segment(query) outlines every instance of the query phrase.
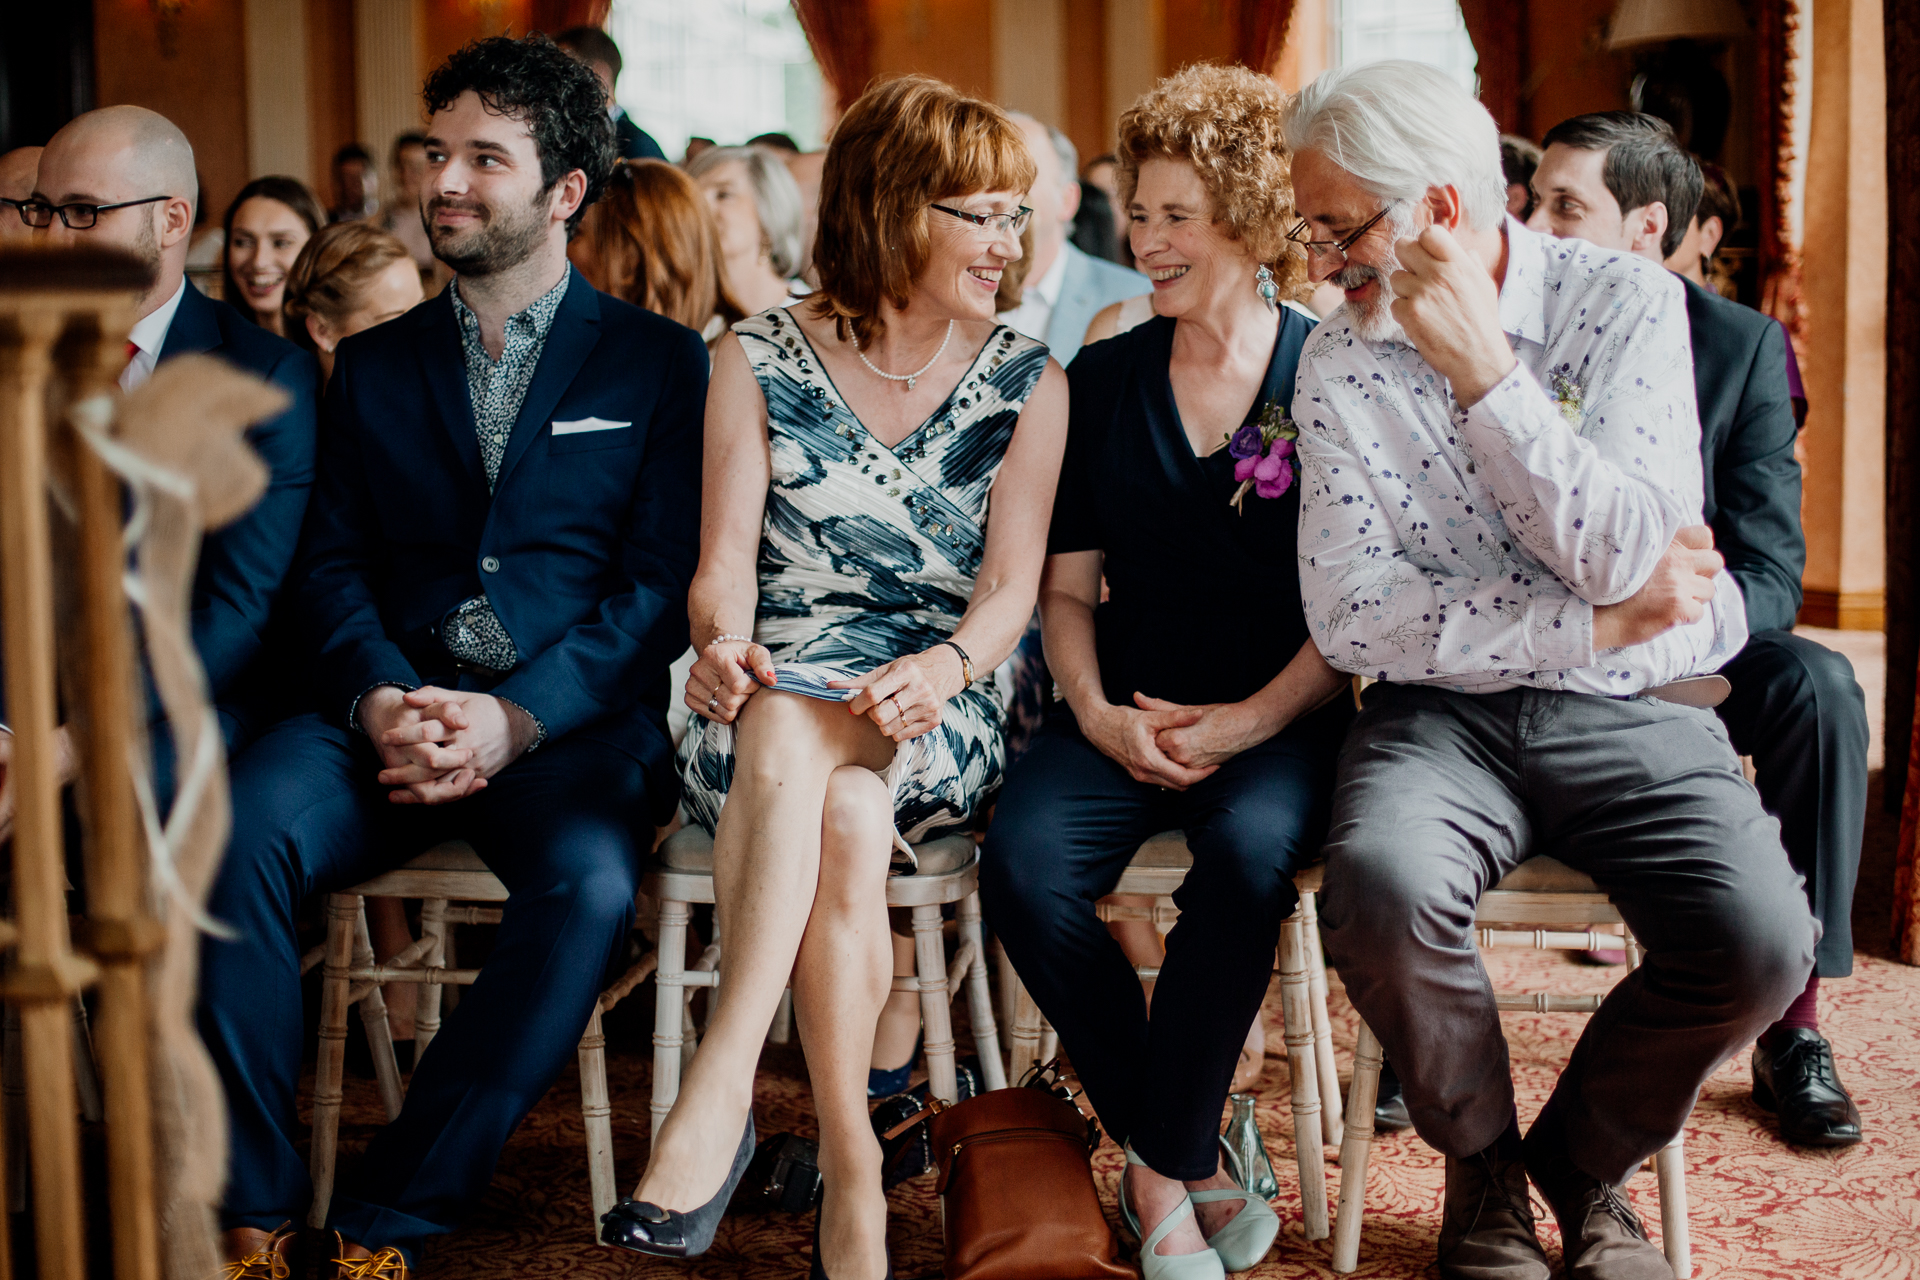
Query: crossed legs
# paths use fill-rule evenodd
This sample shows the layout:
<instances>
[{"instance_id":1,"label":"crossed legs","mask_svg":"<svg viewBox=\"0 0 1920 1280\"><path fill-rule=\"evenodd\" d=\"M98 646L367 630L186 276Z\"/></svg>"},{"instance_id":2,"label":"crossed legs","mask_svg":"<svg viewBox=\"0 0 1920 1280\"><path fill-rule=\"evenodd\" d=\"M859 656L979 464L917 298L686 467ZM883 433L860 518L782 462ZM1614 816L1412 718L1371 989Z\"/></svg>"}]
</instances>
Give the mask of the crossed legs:
<instances>
[{"instance_id":1,"label":"crossed legs","mask_svg":"<svg viewBox=\"0 0 1920 1280\"><path fill-rule=\"evenodd\" d=\"M843 706L765 689L747 701L736 724L734 778L714 836L716 918L724 939L718 998L708 1030L661 1130L634 1199L686 1212L710 1201L723 1183L749 1112L760 1047L790 979L820 1126L823 1180L822 1263L840 1280L884 1276L885 1205L880 1179L880 1152L869 1125L865 1086L876 1022L892 975L885 892L893 819L891 799L876 772L889 764L895 748L868 720L851 716Z\"/></svg>"}]
</instances>

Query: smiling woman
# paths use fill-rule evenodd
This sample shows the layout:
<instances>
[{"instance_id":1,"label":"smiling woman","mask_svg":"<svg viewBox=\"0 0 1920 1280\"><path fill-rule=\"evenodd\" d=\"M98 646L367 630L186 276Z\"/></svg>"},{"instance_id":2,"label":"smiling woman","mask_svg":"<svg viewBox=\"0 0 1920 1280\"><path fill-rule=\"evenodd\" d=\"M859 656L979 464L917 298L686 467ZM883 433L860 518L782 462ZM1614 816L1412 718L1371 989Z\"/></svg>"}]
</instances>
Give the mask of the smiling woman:
<instances>
[{"instance_id":1,"label":"smiling woman","mask_svg":"<svg viewBox=\"0 0 1920 1280\"><path fill-rule=\"evenodd\" d=\"M261 327L277 334L284 334L282 306L287 275L302 247L326 222L318 201L303 183L292 177L268 176L249 183L238 193L225 215L224 299Z\"/></svg>"}]
</instances>

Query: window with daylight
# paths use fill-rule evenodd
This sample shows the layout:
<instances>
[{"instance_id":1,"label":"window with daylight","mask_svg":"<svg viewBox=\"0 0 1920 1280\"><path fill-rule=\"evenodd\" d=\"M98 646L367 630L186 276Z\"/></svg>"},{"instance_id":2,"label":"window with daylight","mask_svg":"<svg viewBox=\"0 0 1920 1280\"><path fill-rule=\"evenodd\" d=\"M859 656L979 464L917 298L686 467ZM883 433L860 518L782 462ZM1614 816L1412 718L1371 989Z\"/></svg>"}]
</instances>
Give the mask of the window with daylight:
<instances>
[{"instance_id":1,"label":"window with daylight","mask_svg":"<svg viewBox=\"0 0 1920 1280\"><path fill-rule=\"evenodd\" d=\"M614 0L607 29L624 56L616 98L638 125L654 137L671 159L680 159L690 137L707 137L723 145L742 143L764 132L786 132L806 150L821 146L823 89L821 75L788 0Z\"/></svg>"},{"instance_id":2,"label":"window with daylight","mask_svg":"<svg viewBox=\"0 0 1920 1280\"><path fill-rule=\"evenodd\" d=\"M1384 59L1406 59L1430 64L1444 71L1470 93L1478 95L1477 58L1456 0L1329 0L1330 65L1339 66Z\"/></svg>"}]
</instances>

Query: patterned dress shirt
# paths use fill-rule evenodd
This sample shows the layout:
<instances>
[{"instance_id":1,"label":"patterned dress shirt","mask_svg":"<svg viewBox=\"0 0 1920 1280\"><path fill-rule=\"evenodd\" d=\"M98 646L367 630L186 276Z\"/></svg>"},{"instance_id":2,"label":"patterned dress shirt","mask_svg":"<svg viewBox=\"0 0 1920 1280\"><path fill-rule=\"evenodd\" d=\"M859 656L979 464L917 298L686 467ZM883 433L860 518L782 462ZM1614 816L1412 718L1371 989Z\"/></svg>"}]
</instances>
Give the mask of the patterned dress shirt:
<instances>
[{"instance_id":1,"label":"patterned dress shirt","mask_svg":"<svg viewBox=\"0 0 1920 1280\"><path fill-rule=\"evenodd\" d=\"M1302 485L1299 549L1304 609L1317 646L1334 667L1392 682L1432 684L1475 694L1523 686L1621 696L1716 669L1744 645L1748 631L1739 589L1724 571L1704 618L1641 644L1600 652L1593 649L1593 607L1625 600L1645 583L1681 526L1702 524L1702 466L1688 319L1682 286L1660 263L1541 235L1507 219L1508 260L1498 311L1519 363L1513 372L1474 406L1462 410L1446 381L1405 342L1369 342L1357 336L1343 307L1308 337L1294 400Z\"/></svg>"},{"instance_id":2,"label":"patterned dress shirt","mask_svg":"<svg viewBox=\"0 0 1920 1280\"><path fill-rule=\"evenodd\" d=\"M549 333L571 277L570 269L555 287L506 322L503 351L497 362L488 355L483 342L478 318L462 300L456 280L452 287L453 306L460 332L475 428L490 492L496 485L506 449ZM460 604L446 616L443 630L445 645L455 658L498 672L510 671L519 661L516 647L484 592Z\"/></svg>"}]
</instances>

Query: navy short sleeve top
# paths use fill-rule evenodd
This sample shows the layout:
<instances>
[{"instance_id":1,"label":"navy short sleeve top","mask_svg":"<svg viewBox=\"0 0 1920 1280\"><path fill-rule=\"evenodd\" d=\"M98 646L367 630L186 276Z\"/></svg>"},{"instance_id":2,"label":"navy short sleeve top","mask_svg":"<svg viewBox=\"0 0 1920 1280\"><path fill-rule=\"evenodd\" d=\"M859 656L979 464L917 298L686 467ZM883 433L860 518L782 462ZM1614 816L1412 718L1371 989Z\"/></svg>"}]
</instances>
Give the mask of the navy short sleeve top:
<instances>
[{"instance_id":1,"label":"navy short sleeve top","mask_svg":"<svg viewBox=\"0 0 1920 1280\"><path fill-rule=\"evenodd\" d=\"M1131 705L1134 692L1185 704L1243 701L1272 680L1307 641L1296 562L1297 484L1273 500L1248 492L1235 510L1235 461L1224 447L1204 457L1195 454L1180 419L1168 375L1175 321L1160 317L1082 350L1068 370L1071 394L1069 437L1049 540L1049 554L1103 551L1108 597L1096 610L1096 644L1105 694L1111 703ZM1290 406L1300 351L1314 322L1284 308L1264 386L1247 418L1252 422L1268 403Z\"/></svg>"}]
</instances>

